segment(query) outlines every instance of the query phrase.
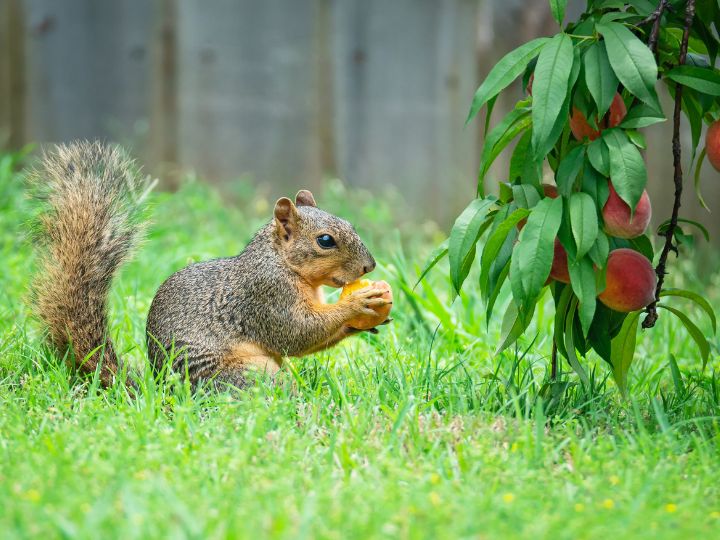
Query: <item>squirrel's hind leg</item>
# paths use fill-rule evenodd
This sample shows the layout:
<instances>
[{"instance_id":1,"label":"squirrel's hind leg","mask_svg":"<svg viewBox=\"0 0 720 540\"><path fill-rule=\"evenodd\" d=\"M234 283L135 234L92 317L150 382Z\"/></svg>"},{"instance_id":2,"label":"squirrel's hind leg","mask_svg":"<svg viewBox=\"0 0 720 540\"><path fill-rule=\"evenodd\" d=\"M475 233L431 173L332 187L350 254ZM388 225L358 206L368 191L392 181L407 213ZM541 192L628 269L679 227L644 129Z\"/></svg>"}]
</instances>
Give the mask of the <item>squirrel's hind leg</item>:
<instances>
[{"instance_id":1,"label":"squirrel's hind leg","mask_svg":"<svg viewBox=\"0 0 720 540\"><path fill-rule=\"evenodd\" d=\"M213 382L218 389L225 389L228 385L240 388L248 386L254 377L268 375L273 378L282 366L282 358L274 355L254 344L245 342L236 345L229 349L220 359L217 372L213 378Z\"/></svg>"}]
</instances>

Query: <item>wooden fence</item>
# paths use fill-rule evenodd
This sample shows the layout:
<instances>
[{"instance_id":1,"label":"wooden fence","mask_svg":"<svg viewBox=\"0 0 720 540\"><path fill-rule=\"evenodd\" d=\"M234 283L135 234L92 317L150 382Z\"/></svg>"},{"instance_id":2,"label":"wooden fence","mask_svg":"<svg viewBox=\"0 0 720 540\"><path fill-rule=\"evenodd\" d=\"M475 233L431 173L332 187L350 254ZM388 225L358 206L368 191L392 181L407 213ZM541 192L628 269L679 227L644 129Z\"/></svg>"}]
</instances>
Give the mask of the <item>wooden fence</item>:
<instances>
[{"instance_id":1,"label":"wooden fence","mask_svg":"<svg viewBox=\"0 0 720 540\"><path fill-rule=\"evenodd\" d=\"M274 197L304 187L317 188L328 175L339 176L351 185L374 189L393 184L421 214L446 222L473 196L477 158L481 144L479 123L464 128L465 115L478 81L505 51L532 37L557 31L544 0L215 0L0 0L0 142L14 148L28 141L52 142L101 137L127 145L169 187L190 168L219 185L245 176L268 187ZM648 130L650 186L657 216L668 215L671 203L670 130L666 125ZM699 209L688 192L682 214L718 228L718 218ZM705 195L711 207L720 207L720 184L716 173L707 173ZM497 106L498 117L509 102ZM493 170L500 176L503 163Z\"/></svg>"}]
</instances>

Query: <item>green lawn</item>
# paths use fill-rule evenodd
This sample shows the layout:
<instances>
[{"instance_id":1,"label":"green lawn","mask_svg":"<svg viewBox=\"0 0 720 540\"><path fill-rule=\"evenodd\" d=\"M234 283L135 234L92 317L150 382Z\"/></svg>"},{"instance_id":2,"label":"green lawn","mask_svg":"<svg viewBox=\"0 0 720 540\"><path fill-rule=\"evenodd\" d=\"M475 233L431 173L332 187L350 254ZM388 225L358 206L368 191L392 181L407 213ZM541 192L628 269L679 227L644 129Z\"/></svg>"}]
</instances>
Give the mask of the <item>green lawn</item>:
<instances>
[{"instance_id":1,"label":"green lawn","mask_svg":"<svg viewBox=\"0 0 720 540\"><path fill-rule=\"evenodd\" d=\"M243 184L223 197L196 182L188 182L177 194L155 194L149 212L153 222L147 240L117 280L112 291L111 330L119 350L136 365L141 391L134 399L120 386L105 390L76 378L43 347L40 330L30 317L25 299L34 261L26 234L34 206L23 196L20 175L9 173L10 157L0 161L0 537L6 538L439 538L709 538L720 535L720 360L716 337L708 366L702 371L697 350L682 328L664 313L656 328L641 336L629 383L630 400L622 401L603 361L589 358L593 388L583 388L565 366L560 382L550 385L546 373L552 310L549 294L537 321L515 349L494 356L499 337L499 320L486 325L483 305L471 274L465 293L452 304L446 268L441 266L412 292L418 269L442 235L437 227L413 216L396 195L379 198L332 183L316 196L320 205L353 221L380 263L375 276L390 281L396 293L395 322L375 336L356 337L331 351L293 362L273 384L263 382L237 396L190 391L179 376L156 382L145 368L144 320L155 290L170 273L192 261L237 253L270 213L272 202ZM720 309L720 273L697 275L690 264L673 265L670 283L700 291ZM681 368L683 379L674 381L667 366L672 352ZM701 311L690 314L708 335L711 327Z\"/></svg>"}]
</instances>

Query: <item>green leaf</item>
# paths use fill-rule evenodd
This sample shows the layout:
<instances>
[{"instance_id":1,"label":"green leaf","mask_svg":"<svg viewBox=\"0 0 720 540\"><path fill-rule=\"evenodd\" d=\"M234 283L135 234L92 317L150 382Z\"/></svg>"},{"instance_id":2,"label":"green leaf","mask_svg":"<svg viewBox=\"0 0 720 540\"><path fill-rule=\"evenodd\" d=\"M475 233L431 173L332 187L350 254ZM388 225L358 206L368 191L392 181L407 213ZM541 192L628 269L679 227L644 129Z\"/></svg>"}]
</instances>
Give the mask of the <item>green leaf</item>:
<instances>
[{"instance_id":1,"label":"green leaf","mask_svg":"<svg viewBox=\"0 0 720 540\"><path fill-rule=\"evenodd\" d=\"M591 142L587 147L587 152L588 158L593 168L606 177L610 175L610 158L607 146L603 138L598 138Z\"/></svg>"},{"instance_id":2,"label":"green leaf","mask_svg":"<svg viewBox=\"0 0 720 540\"><path fill-rule=\"evenodd\" d=\"M646 140L643 134L633 129L629 129L624 131L628 137L631 141L636 146L641 149L646 149L647 145Z\"/></svg>"},{"instance_id":3,"label":"green leaf","mask_svg":"<svg viewBox=\"0 0 720 540\"><path fill-rule=\"evenodd\" d=\"M559 25L562 26L563 18L564 20L567 4L567 0L549 0L551 11L554 18Z\"/></svg>"},{"instance_id":4,"label":"green leaf","mask_svg":"<svg viewBox=\"0 0 720 540\"><path fill-rule=\"evenodd\" d=\"M511 243L504 244L501 250L500 255L497 260L493 263L488 280L488 294L486 310L486 322L488 326L490 322L493 309L503 284L508 276L510 267L510 259L512 252L512 243L511 238L517 235L511 232L507 239Z\"/></svg>"},{"instance_id":5,"label":"green leaf","mask_svg":"<svg viewBox=\"0 0 720 540\"><path fill-rule=\"evenodd\" d=\"M648 260L652 261L654 257L654 251L652 243L649 238L645 235L639 235L641 236L626 240L634 250L644 255Z\"/></svg>"},{"instance_id":6,"label":"green leaf","mask_svg":"<svg viewBox=\"0 0 720 540\"><path fill-rule=\"evenodd\" d=\"M481 261L481 271L480 278L481 290L487 284L490 271L492 264L496 259L510 231L514 230L519 222L530 214L530 211L524 208L519 208L510 214L492 231L488 237L482 252Z\"/></svg>"},{"instance_id":7,"label":"green leaf","mask_svg":"<svg viewBox=\"0 0 720 540\"><path fill-rule=\"evenodd\" d=\"M521 208L529 209L535 206L540 201L541 197L536 186L527 184L512 185L513 198L516 205Z\"/></svg>"},{"instance_id":8,"label":"green leaf","mask_svg":"<svg viewBox=\"0 0 720 540\"><path fill-rule=\"evenodd\" d=\"M487 103L487 111L484 124L483 133L483 137L487 137L488 132L490 127L490 123L492 115L493 110L497 100L498 95L494 95Z\"/></svg>"},{"instance_id":9,"label":"green leaf","mask_svg":"<svg viewBox=\"0 0 720 540\"><path fill-rule=\"evenodd\" d=\"M517 135L529 127L531 123L531 114L529 108L521 107L517 107L506 115L500 123L491 130L484 142L480 163L479 182L480 185L484 184L485 175L492 164L502 151Z\"/></svg>"},{"instance_id":10,"label":"green leaf","mask_svg":"<svg viewBox=\"0 0 720 540\"><path fill-rule=\"evenodd\" d=\"M574 148L569 152L565 156L561 161L558 167L556 175L556 183L560 194L564 196L569 197L573 190L574 183L583 165L585 153L585 148L583 144Z\"/></svg>"},{"instance_id":11,"label":"green leaf","mask_svg":"<svg viewBox=\"0 0 720 540\"><path fill-rule=\"evenodd\" d=\"M595 204L598 216L600 216L602 209L606 203L609 195L609 189L607 179L599 173L592 167L586 166L583 171L582 186L582 191L591 196Z\"/></svg>"},{"instance_id":12,"label":"green leaf","mask_svg":"<svg viewBox=\"0 0 720 540\"><path fill-rule=\"evenodd\" d=\"M596 307L596 280L592 262L587 256L574 261L569 261L568 266L572 288L579 301L579 317L584 336L587 336L592 323Z\"/></svg>"},{"instance_id":13,"label":"green leaf","mask_svg":"<svg viewBox=\"0 0 720 540\"><path fill-rule=\"evenodd\" d=\"M705 368L710 352L710 345L700 329L691 321L689 317L679 310L669 306L659 303L657 307L665 309L674 314L682 323L700 350L702 361L702 367Z\"/></svg>"},{"instance_id":14,"label":"green leaf","mask_svg":"<svg viewBox=\"0 0 720 540\"><path fill-rule=\"evenodd\" d=\"M549 140L568 94L568 84L573 66L574 58L572 40L567 34L561 33L554 36L548 44L541 50L536 67L533 88L533 104L532 111L533 133L532 144L536 156L540 157L543 149L550 144Z\"/></svg>"},{"instance_id":15,"label":"green leaf","mask_svg":"<svg viewBox=\"0 0 720 540\"><path fill-rule=\"evenodd\" d=\"M595 242L598 232L598 217L594 201L590 195L580 192L571 194L569 202L569 208L572 231L575 241L577 249L577 258L580 259L589 251Z\"/></svg>"},{"instance_id":16,"label":"green leaf","mask_svg":"<svg viewBox=\"0 0 720 540\"><path fill-rule=\"evenodd\" d=\"M563 199L559 197L555 199L543 198L533 209L514 249L511 260L510 279L513 295L521 316L530 316L530 306L533 306L549 274L554 253L554 240L561 222L563 207Z\"/></svg>"},{"instance_id":17,"label":"green leaf","mask_svg":"<svg viewBox=\"0 0 720 540\"><path fill-rule=\"evenodd\" d=\"M631 108L626 116L619 126L623 128L641 128L665 121L666 119L664 115L653 107L652 107L642 103Z\"/></svg>"},{"instance_id":18,"label":"green leaf","mask_svg":"<svg viewBox=\"0 0 720 540\"><path fill-rule=\"evenodd\" d=\"M676 67L665 73L665 77L690 88L702 93L714 96L720 96L720 72L711 68L705 68L687 65L682 65Z\"/></svg>"},{"instance_id":19,"label":"green leaf","mask_svg":"<svg viewBox=\"0 0 720 540\"><path fill-rule=\"evenodd\" d=\"M578 375L585 386L589 388L590 384L589 379L585 371L582 367L577 357L575 349L574 323L574 317L578 304L578 298L572 298L565 323L564 336L565 334L565 345L568 361L573 369Z\"/></svg>"},{"instance_id":20,"label":"green leaf","mask_svg":"<svg viewBox=\"0 0 720 540\"><path fill-rule=\"evenodd\" d=\"M699 95L693 89L687 88L683 92L681 101L682 107L691 129L691 145L693 158L701 137L702 129L702 120L703 114L702 107L698 99ZM671 89L671 94L675 97L674 89Z\"/></svg>"},{"instance_id":21,"label":"green leaf","mask_svg":"<svg viewBox=\"0 0 720 540\"><path fill-rule=\"evenodd\" d=\"M467 276L475 256L475 246L485 226L490 224L486 219L488 212L495 203L495 198L474 199L460 215L455 222L450 234L448 248L451 278L455 291L459 293L463 283Z\"/></svg>"},{"instance_id":22,"label":"green leaf","mask_svg":"<svg viewBox=\"0 0 720 540\"><path fill-rule=\"evenodd\" d=\"M701 232L705 240L709 242L710 238L709 232L706 227L697 221L684 218L677 218L677 223L685 223L693 226L698 228ZM670 222L671 222L670 218L659 225L657 229L658 233L667 231Z\"/></svg>"},{"instance_id":23,"label":"green leaf","mask_svg":"<svg viewBox=\"0 0 720 540\"><path fill-rule=\"evenodd\" d=\"M430 255L413 288L414 290L434 266L448 254L448 247L449 239L447 239L436 247Z\"/></svg>"},{"instance_id":24,"label":"green leaf","mask_svg":"<svg viewBox=\"0 0 720 540\"><path fill-rule=\"evenodd\" d=\"M646 17L658 7L650 0L630 0L626 3L633 7L636 12L640 15Z\"/></svg>"},{"instance_id":25,"label":"green leaf","mask_svg":"<svg viewBox=\"0 0 720 540\"><path fill-rule=\"evenodd\" d=\"M573 292L571 286L557 282L555 285L555 300L556 308L554 320L554 337L559 353L566 358L568 356L565 344L565 339L564 335L565 323L570 302L573 297Z\"/></svg>"},{"instance_id":26,"label":"green leaf","mask_svg":"<svg viewBox=\"0 0 720 540\"><path fill-rule=\"evenodd\" d=\"M657 77L657 66L652 53L647 46L622 24L614 22L598 23L595 28L604 38L609 61L616 75L625 88L642 101L654 107L657 111L660 107L655 89Z\"/></svg>"},{"instance_id":27,"label":"green leaf","mask_svg":"<svg viewBox=\"0 0 720 540\"><path fill-rule=\"evenodd\" d=\"M512 298L504 315L501 330L501 344L494 354L499 354L514 343L524 332L527 328L532 317L532 312L528 318L521 317ZM534 313L534 304L531 309Z\"/></svg>"},{"instance_id":28,"label":"green leaf","mask_svg":"<svg viewBox=\"0 0 720 540\"><path fill-rule=\"evenodd\" d=\"M678 365L674 355L670 353L669 358L670 356L669 364L671 369L671 373L676 392L681 397L685 396L686 392L685 387L683 383L681 373Z\"/></svg>"},{"instance_id":29,"label":"green leaf","mask_svg":"<svg viewBox=\"0 0 720 540\"><path fill-rule=\"evenodd\" d=\"M611 342L611 362L613 366L613 376L622 394L626 396L627 386L627 375L634 356L639 319L641 311L629 313L618 334Z\"/></svg>"},{"instance_id":30,"label":"green leaf","mask_svg":"<svg viewBox=\"0 0 720 540\"><path fill-rule=\"evenodd\" d=\"M509 178L510 182L513 182L519 178L525 178L528 174L528 168L534 165L532 161L529 157L531 154L531 141L532 133L529 129L522 136L517 143L513 151L510 162L509 173Z\"/></svg>"},{"instance_id":31,"label":"green leaf","mask_svg":"<svg viewBox=\"0 0 720 540\"><path fill-rule=\"evenodd\" d=\"M598 268L604 268L606 264L609 253L609 242L607 237L603 231L599 230L596 240L591 249L589 250L588 255Z\"/></svg>"},{"instance_id":32,"label":"green leaf","mask_svg":"<svg viewBox=\"0 0 720 540\"><path fill-rule=\"evenodd\" d=\"M527 42L504 56L499 62L495 64L486 78L475 93L466 124L474 118L485 103L495 96L521 75L530 61L537 56L540 51L551 39L546 37L541 37Z\"/></svg>"},{"instance_id":33,"label":"green leaf","mask_svg":"<svg viewBox=\"0 0 720 540\"><path fill-rule=\"evenodd\" d=\"M705 311L711 321L713 333L717 333L717 322L715 313L710 303L704 298L698 294L691 291L674 288L666 288L661 291L660 296L661 298L667 296L687 298L696 304Z\"/></svg>"},{"instance_id":34,"label":"green leaf","mask_svg":"<svg viewBox=\"0 0 720 540\"><path fill-rule=\"evenodd\" d=\"M631 143L627 136L622 130L616 128L603 131L602 138L608 147L610 162L610 175L612 179L613 186L622 200L630 206L632 214L645 188L647 181L647 171L641 154L637 147Z\"/></svg>"},{"instance_id":35,"label":"green leaf","mask_svg":"<svg viewBox=\"0 0 720 540\"><path fill-rule=\"evenodd\" d=\"M706 154L706 149L707 148L703 147L699 156L698 161L696 165L694 177L694 183L695 193L697 198L699 202L705 210L710 211L710 210L704 199L700 190L701 170Z\"/></svg>"},{"instance_id":36,"label":"green leaf","mask_svg":"<svg viewBox=\"0 0 720 540\"><path fill-rule=\"evenodd\" d=\"M593 43L589 46L584 56L584 71L586 84L597 106L598 115L601 119L609 109L618 87L618 79L611 67L606 51L605 42L602 41Z\"/></svg>"}]
</instances>

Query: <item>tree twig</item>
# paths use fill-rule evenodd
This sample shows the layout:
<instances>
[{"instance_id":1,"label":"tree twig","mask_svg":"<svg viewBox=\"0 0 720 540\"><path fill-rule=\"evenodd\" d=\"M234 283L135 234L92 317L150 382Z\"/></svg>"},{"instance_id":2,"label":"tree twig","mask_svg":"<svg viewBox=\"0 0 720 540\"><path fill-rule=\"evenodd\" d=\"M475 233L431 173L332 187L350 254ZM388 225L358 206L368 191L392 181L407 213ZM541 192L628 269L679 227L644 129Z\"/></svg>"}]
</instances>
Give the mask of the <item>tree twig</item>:
<instances>
[{"instance_id":1,"label":"tree twig","mask_svg":"<svg viewBox=\"0 0 720 540\"><path fill-rule=\"evenodd\" d=\"M657 44L661 20L664 12L668 5L669 0L661 0L658 6L641 24L646 24L653 23L652 29L648 41L648 46L654 55L657 53Z\"/></svg>"},{"instance_id":2,"label":"tree twig","mask_svg":"<svg viewBox=\"0 0 720 540\"><path fill-rule=\"evenodd\" d=\"M669 225L664 233L665 241L656 269L658 280L655 295L655 299L646 309L647 314L642 324L643 329L653 327L658 317L657 312L657 305L663 285L666 272L666 264L668 255L671 250L677 251L673 243L674 233L677 226L683 186L683 175L681 161L680 126L680 117L683 86L677 83L675 92L673 122L672 148L674 171L674 201L672 213ZM686 5L684 29L678 61L679 66L685 64L687 54L689 35L695 13L695 0L688 0ZM661 4L666 3L662 0Z\"/></svg>"}]
</instances>

